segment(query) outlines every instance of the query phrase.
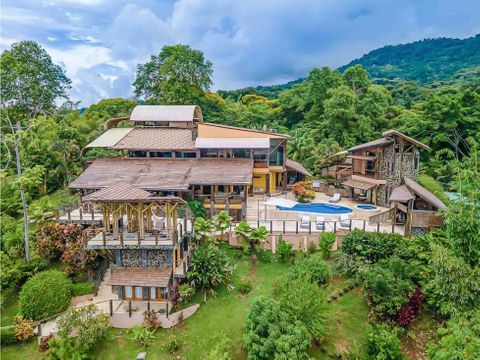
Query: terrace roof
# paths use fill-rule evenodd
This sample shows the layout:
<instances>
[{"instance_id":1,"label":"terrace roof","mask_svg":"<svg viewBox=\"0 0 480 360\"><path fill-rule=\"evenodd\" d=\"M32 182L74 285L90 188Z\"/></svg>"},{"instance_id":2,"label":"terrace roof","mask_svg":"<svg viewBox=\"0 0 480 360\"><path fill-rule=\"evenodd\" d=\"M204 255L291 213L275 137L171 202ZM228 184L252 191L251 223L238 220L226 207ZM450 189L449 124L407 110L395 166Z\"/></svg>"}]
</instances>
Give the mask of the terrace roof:
<instances>
[{"instance_id":1,"label":"terrace roof","mask_svg":"<svg viewBox=\"0 0 480 360\"><path fill-rule=\"evenodd\" d=\"M405 184L403 184L393 189L391 194L389 198L390 201L399 202L407 202L414 199L416 195L413 195Z\"/></svg>"},{"instance_id":2,"label":"terrace roof","mask_svg":"<svg viewBox=\"0 0 480 360\"><path fill-rule=\"evenodd\" d=\"M299 173L309 176L311 175L304 167L304 166L297 162L289 159L286 159L285 165L287 169L289 168Z\"/></svg>"},{"instance_id":3,"label":"terrace roof","mask_svg":"<svg viewBox=\"0 0 480 360\"><path fill-rule=\"evenodd\" d=\"M252 183L252 173L253 163L251 159L151 159L129 158L103 158L96 160L76 179L70 184L68 188L81 189L102 189L123 182L144 190L153 191L183 191L188 189L189 185L196 184L218 184L247 185Z\"/></svg>"},{"instance_id":4,"label":"terrace roof","mask_svg":"<svg viewBox=\"0 0 480 360\"><path fill-rule=\"evenodd\" d=\"M188 129L172 128L135 128L111 147L114 149L119 150L123 149L134 150L195 150L195 143L192 139L192 131Z\"/></svg>"},{"instance_id":5,"label":"terrace roof","mask_svg":"<svg viewBox=\"0 0 480 360\"><path fill-rule=\"evenodd\" d=\"M131 286L154 287L167 287L172 273L172 268L138 267L117 267L113 272L107 282L107 285L118 286Z\"/></svg>"},{"instance_id":6,"label":"terrace roof","mask_svg":"<svg viewBox=\"0 0 480 360\"><path fill-rule=\"evenodd\" d=\"M405 183L413 192L438 209L442 209L446 208L446 206L438 197L422 186L413 180L405 176L404 181Z\"/></svg>"},{"instance_id":7,"label":"terrace roof","mask_svg":"<svg viewBox=\"0 0 480 360\"><path fill-rule=\"evenodd\" d=\"M121 182L102 189L93 193L87 195L83 197L83 201L127 201L140 200L145 199L151 197L152 194L142 189L140 189L130 184L123 182Z\"/></svg>"},{"instance_id":8,"label":"terrace roof","mask_svg":"<svg viewBox=\"0 0 480 360\"><path fill-rule=\"evenodd\" d=\"M203 121L202 113L200 107L196 105L137 105L133 110L130 116L130 121L167 122L193 122L194 120Z\"/></svg>"}]
</instances>

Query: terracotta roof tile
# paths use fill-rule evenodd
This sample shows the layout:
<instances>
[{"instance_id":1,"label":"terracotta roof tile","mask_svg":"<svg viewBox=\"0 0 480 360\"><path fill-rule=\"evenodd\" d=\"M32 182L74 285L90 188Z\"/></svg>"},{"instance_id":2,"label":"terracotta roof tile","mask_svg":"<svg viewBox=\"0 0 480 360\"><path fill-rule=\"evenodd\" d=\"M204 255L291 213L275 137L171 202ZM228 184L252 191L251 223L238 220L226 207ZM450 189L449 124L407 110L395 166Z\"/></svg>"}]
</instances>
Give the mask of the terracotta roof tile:
<instances>
[{"instance_id":1,"label":"terracotta roof tile","mask_svg":"<svg viewBox=\"0 0 480 360\"><path fill-rule=\"evenodd\" d=\"M129 286L158 287L167 287L173 270L170 268L137 267L117 267L113 272L107 282L107 285L120 286L118 285Z\"/></svg>"}]
</instances>

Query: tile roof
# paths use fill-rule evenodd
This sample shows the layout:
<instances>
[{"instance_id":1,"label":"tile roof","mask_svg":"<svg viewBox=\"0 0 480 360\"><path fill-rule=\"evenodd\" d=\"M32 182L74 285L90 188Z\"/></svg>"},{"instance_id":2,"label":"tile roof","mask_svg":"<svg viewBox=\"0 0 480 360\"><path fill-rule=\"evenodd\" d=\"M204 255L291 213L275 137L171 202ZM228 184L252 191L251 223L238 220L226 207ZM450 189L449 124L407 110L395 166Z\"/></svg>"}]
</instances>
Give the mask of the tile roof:
<instances>
[{"instance_id":1,"label":"tile roof","mask_svg":"<svg viewBox=\"0 0 480 360\"><path fill-rule=\"evenodd\" d=\"M409 142L430 152L431 148L425 144L422 143L396 130L392 129L383 133L382 135L385 139L385 137L397 136L402 138L408 142Z\"/></svg>"},{"instance_id":2,"label":"tile roof","mask_svg":"<svg viewBox=\"0 0 480 360\"><path fill-rule=\"evenodd\" d=\"M97 138L84 147L85 149L89 148L104 147L108 148L113 146L116 144L135 128L111 128L106 131L101 135Z\"/></svg>"},{"instance_id":3,"label":"tile roof","mask_svg":"<svg viewBox=\"0 0 480 360\"><path fill-rule=\"evenodd\" d=\"M195 150L195 142L192 138L192 132L190 129L170 128L135 128L115 144L111 148L118 150L122 149L137 150Z\"/></svg>"},{"instance_id":4,"label":"tile roof","mask_svg":"<svg viewBox=\"0 0 480 360\"><path fill-rule=\"evenodd\" d=\"M442 209L446 208L446 206L438 197L422 186L413 180L405 176L404 181L405 183L408 187L410 189L419 196L432 205L436 208L438 209Z\"/></svg>"},{"instance_id":5,"label":"tile roof","mask_svg":"<svg viewBox=\"0 0 480 360\"><path fill-rule=\"evenodd\" d=\"M93 193L87 195L83 197L82 201L125 201L138 200L145 199L151 197L151 193L124 182L121 182L102 189Z\"/></svg>"},{"instance_id":6,"label":"tile roof","mask_svg":"<svg viewBox=\"0 0 480 360\"><path fill-rule=\"evenodd\" d=\"M113 272L107 282L107 285L120 286L131 286L154 287L167 287L172 273L172 268L138 267L117 267Z\"/></svg>"},{"instance_id":7,"label":"tile roof","mask_svg":"<svg viewBox=\"0 0 480 360\"><path fill-rule=\"evenodd\" d=\"M138 188L153 191L180 190L187 190L190 184L239 184L252 184L252 173L253 163L251 159L151 159L129 158L103 158L96 160L77 178L70 184L68 188L83 189L101 189L122 182L133 185Z\"/></svg>"},{"instance_id":8,"label":"tile roof","mask_svg":"<svg viewBox=\"0 0 480 360\"><path fill-rule=\"evenodd\" d=\"M394 188L389 198L390 201L401 202L408 202L409 200L413 200L415 197L410 191L407 186L404 184Z\"/></svg>"},{"instance_id":9,"label":"tile roof","mask_svg":"<svg viewBox=\"0 0 480 360\"><path fill-rule=\"evenodd\" d=\"M362 144L358 145L348 149L349 152L353 152L359 150L372 147L387 145L393 143L393 140L386 138L382 138L380 139L375 140Z\"/></svg>"},{"instance_id":10,"label":"tile roof","mask_svg":"<svg viewBox=\"0 0 480 360\"><path fill-rule=\"evenodd\" d=\"M376 186L376 184L370 183L365 182L357 180L347 180L342 183L343 185L348 186L354 188L360 189L361 190L366 191Z\"/></svg>"}]
</instances>

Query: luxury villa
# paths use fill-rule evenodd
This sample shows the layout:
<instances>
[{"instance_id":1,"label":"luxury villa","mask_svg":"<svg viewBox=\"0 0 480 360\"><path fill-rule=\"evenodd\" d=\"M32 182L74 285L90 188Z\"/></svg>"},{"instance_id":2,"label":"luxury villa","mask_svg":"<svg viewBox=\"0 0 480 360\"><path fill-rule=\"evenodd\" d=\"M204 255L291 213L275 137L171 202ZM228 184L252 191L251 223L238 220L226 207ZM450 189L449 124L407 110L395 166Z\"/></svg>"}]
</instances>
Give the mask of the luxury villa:
<instances>
[{"instance_id":1,"label":"luxury villa","mask_svg":"<svg viewBox=\"0 0 480 360\"><path fill-rule=\"evenodd\" d=\"M286 158L286 145L290 137L273 131L264 131L214 124L204 123L200 106L161 106L139 105L134 108L130 116L108 120L105 125L105 132L85 147L84 152L98 147L115 152L113 156L96 159L88 164L83 173L70 184L68 188L80 191L82 204L76 222L97 227L85 231L88 248L105 250L112 261L111 272L107 282L119 299L128 300L169 301L171 288L175 278L182 278L188 269L190 254L190 234L187 230L192 227L184 198L196 198L201 200L211 216L219 210L225 210L235 219L245 219L248 198L256 194L270 195L286 192L288 186L309 174L303 166ZM124 127L122 122L129 122L131 127Z\"/></svg>"},{"instance_id":2,"label":"luxury villa","mask_svg":"<svg viewBox=\"0 0 480 360\"><path fill-rule=\"evenodd\" d=\"M427 232L431 228L441 226L442 222L441 217L437 216L437 211L447 207L438 197L417 183L419 171L421 150L430 151L428 146L396 130L388 130L382 134L381 138L362 144L353 147L336 155L341 156L342 160L331 166L322 169L323 175L333 177L339 185L348 189L350 198L390 207L389 211L381 215L383 219L393 221L397 224L405 224L405 234L415 233L420 234ZM380 220L379 216L374 220Z\"/></svg>"}]
</instances>

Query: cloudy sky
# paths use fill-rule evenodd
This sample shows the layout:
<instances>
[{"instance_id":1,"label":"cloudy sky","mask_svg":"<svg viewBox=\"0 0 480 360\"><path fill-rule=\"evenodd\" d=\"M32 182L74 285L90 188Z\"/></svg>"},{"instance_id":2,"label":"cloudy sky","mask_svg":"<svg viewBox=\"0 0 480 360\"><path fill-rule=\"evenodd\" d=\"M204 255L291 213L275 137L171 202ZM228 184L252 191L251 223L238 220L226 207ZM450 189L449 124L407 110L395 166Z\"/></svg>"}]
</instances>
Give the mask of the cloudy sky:
<instances>
[{"instance_id":1,"label":"cloudy sky","mask_svg":"<svg viewBox=\"0 0 480 360\"><path fill-rule=\"evenodd\" d=\"M14 42L26 39L35 40L47 50L55 61L63 66L72 81L71 96L85 106L106 97L131 97L136 64L146 62L151 54L158 54L162 46L181 43L200 49L214 65L214 89L230 89L247 86L283 83L305 75L314 66L340 66L378 47L440 36L464 38L480 33L480 0L351 0L294 0L290 1L270 0L174 0L3 0L1 11L1 49L7 48Z\"/></svg>"}]
</instances>

